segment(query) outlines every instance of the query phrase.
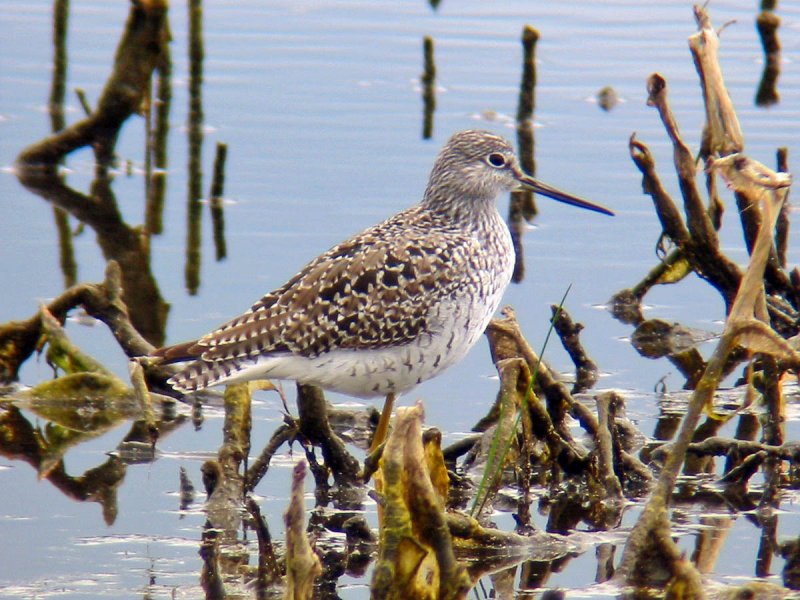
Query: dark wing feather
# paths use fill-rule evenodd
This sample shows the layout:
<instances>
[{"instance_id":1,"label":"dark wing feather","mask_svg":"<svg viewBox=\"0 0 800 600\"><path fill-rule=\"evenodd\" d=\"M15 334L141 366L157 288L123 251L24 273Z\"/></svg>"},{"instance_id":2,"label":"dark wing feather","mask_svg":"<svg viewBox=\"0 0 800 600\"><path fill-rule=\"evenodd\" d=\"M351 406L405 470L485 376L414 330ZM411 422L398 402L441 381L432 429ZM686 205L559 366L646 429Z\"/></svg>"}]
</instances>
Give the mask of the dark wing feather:
<instances>
[{"instance_id":1,"label":"dark wing feather","mask_svg":"<svg viewBox=\"0 0 800 600\"><path fill-rule=\"evenodd\" d=\"M465 267L462 257L469 254L467 247L478 242L452 229L445 222L431 223L436 217L416 206L336 246L310 263L282 287L266 295L253 305L249 311L205 336L189 349L189 353L210 362L267 353L287 352L304 356L315 356L333 348L365 349L378 348L410 342L430 327L427 318L431 304L456 292Z\"/></svg>"}]
</instances>

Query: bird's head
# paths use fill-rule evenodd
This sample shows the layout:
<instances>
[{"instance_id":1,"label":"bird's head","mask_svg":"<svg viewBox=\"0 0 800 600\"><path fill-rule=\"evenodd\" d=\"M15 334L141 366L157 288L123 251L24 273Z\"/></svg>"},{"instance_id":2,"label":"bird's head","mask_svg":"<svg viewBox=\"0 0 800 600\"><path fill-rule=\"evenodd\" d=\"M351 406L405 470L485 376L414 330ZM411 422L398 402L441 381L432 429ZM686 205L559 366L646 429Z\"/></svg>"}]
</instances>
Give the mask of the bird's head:
<instances>
[{"instance_id":1,"label":"bird's head","mask_svg":"<svg viewBox=\"0 0 800 600\"><path fill-rule=\"evenodd\" d=\"M612 215L610 210L547 185L523 172L512 147L504 138L486 131L466 130L453 135L438 155L432 170L424 202L431 207L443 206L453 202L468 202L473 203L492 202L502 193L520 189L527 189L565 203L602 213Z\"/></svg>"}]
</instances>

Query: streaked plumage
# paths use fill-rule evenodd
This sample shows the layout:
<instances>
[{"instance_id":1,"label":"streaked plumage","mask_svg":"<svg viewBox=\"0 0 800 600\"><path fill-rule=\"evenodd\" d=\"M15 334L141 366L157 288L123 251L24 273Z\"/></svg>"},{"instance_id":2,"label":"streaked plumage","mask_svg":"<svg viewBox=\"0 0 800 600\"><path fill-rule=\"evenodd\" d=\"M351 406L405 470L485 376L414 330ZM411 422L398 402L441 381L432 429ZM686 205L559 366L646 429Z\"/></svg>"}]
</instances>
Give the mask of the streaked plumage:
<instances>
[{"instance_id":1,"label":"streaked plumage","mask_svg":"<svg viewBox=\"0 0 800 600\"><path fill-rule=\"evenodd\" d=\"M157 350L156 354L169 362L191 361L168 381L179 391L189 392L215 385L258 378L290 379L363 398L404 392L460 360L478 340L499 304L513 272L513 250L508 230L494 204L499 194L523 185L557 199L602 212L609 211L554 190L522 173L509 143L489 132L465 131L452 136L437 158L422 202L336 246L315 259L281 287L258 300L250 310L194 342Z\"/></svg>"}]
</instances>

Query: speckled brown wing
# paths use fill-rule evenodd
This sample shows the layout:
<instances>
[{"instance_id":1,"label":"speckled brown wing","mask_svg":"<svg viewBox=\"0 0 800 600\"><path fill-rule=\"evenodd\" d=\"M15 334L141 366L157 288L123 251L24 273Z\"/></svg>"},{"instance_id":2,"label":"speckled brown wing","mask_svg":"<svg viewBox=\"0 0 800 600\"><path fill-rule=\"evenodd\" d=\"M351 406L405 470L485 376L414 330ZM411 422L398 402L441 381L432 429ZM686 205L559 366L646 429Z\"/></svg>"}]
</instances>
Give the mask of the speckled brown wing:
<instances>
[{"instance_id":1,"label":"speckled brown wing","mask_svg":"<svg viewBox=\"0 0 800 600\"><path fill-rule=\"evenodd\" d=\"M427 331L430 325L427 319L431 306L456 293L464 278L465 267L463 257L476 253L477 242L444 222L431 222L437 218L427 211L412 208L336 246L310 263L282 287L264 296L246 313L203 337L190 349L189 354L213 362L267 354L290 353L311 358L334 348L373 349L408 343Z\"/></svg>"}]
</instances>

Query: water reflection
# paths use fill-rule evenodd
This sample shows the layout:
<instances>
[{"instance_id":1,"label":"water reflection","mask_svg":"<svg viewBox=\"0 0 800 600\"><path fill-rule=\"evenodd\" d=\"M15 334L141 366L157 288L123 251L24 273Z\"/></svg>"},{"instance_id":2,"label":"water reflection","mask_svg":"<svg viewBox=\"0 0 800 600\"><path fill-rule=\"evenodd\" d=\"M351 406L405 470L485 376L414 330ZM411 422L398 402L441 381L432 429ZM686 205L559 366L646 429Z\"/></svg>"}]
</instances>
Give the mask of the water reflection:
<instances>
[{"instance_id":1,"label":"water reflection","mask_svg":"<svg viewBox=\"0 0 800 600\"><path fill-rule=\"evenodd\" d=\"M36 470L38 477L48 481L67 497L82 502L96 502L102 506L103 518L107 525L113 524L118 514L117 490L124 480L128 465L151 461L155 458L149 432L142 421L131 421L128 432L116 448L109 448L107 460L76 475L70 474L65 464L65 456L68 452L114 428L123 425L138 412L138 406L125 399L110 400L106 397L98 397L91 401L85 400L77 404L74 399L35 398L18 400L5 398L0 411L0 455L11 460L25 462ZM157 423L159 434L162 438L186 421L185 417L176 415L166 407ZM35 417L34 421L26 414L28 409Z\"/></svg>"},{"instance_id":2,"label":"water reflection","mask_svg":"<svg viewBox=\"0 0 800 600\"><path fill-rule=\"evenodd\" d=\"M169 117L172 99L172 59L169 44L163 44L156 68L155 94L151 85L148 90L148 101L145 107L145 113L147 132L147 149L145 157L145 182L146 188L145 231L152 235L160 235L163 231L163 216L167 183L169 126Z\"/></svg>"},{"instance_id":3,"label":"water reflection","mask_svg":"<svg viewBox=\"0 0 800 600\"><path fill-rule=\"evenodd\" d=\"M687 484L678 490L676 518L695 538L692 559L703 572L718 570L725 544L731 545L737 517L706 513L742 511L763 507L763 513L745 515L760 535L754 572L766 577L778 552L786 557L785 583L797 586L798 543L779 540L779 532L794 534L792 517L770 513L784 493L790 501L798 479L798 466L790 447L775 438L757 442L761 420L775 422L775 417L747 410L738 413L734 443L718 444L724 423L708 417L698 429L685 472L707 475L687 478ZM65 402L5 403L0 412L0 451L5 458L29 464L68 497L101 504L106 524L117 519L117 493L131 463L151 463L155 457L147 422L138 419L136 406L84 399L79 406ZM54 173L23 172L20 179L61 211L58 223L66 283L74 280L76 269L69 266L69 222L63 218L63 209L94 229L105 256L123 264L125 298L136 326L160 344L167 310L150 270L147 238L123 222L112 186L110 161L97 174L89 193L76 192ZM262 583L278 579L275 552L266 525L255 501L248 502L248 514L242 519L239 490L230 491L208 503L209 525L193 531L202 531L201 558L207 597L220 597L226 582L209 574L220 573ZM335 497L322 484L314 487L315 509L310 520L327 568L321 588L331 594L341 593L340 574L363 578L376 548L363 515L365 509L363 495ZM580 549L549 559L514 558L515 564L485 560L471 568L475 577L493 571L484 582L497 596L542 597L563 597L563 592L542 589L559 583L559 573L581 572L581 565L570 564L595 547L596 582L605 582L614 576L616 551L627 532L623 528L610 543L606 532L591 532ZM155 68L158 75L156 98L143 102L154 122L148 134L146 235L161 232L167 160L166 143L171 89L169 55L163 46ZM186 287L194 294L200 284L200 223L202 122L202 62L195 67L189 137L192 142L188 199L190 219L187 244ZM545 499L537 507L548 530L574 533L575 529L598 528L598 520L577 501L579 489L572 481L557 481L559 469L543 469L534 477L536 494ZM111 428L129 426L122 444L108 448L109 457L74 476L68 472L63 458ZM530 157L529 172L534 172L533 152L534 70L531 77L523 73L517 122L520 154ZM658 404L659 416L653 438L666 443L674 437L687 403L676 405L666 396ZM533 520L521 514L529 489L519 481L509 478L498 507L529 527ZM207 489L215 490L226 460L241 461L249 452L227 446L218 459L203 466ZM170 405L164 405L157 425L161 441L187 418L170 414ZM267 448L273 455L296 435L290 425L282 424ZM222 202L212 203L217 258L225 254L224 238L217 242L218 227L222 233ZM613 418L614 459L622 461L622 419ZM180 508L187 508L195 496L185 471L181 478ZM737 389L721 408L742 405L747 389ZM307 446L309 462L316 463L318 482L327 477L311 446ZM533 66L534 41L528 40L523 71ZM63 129L63 113L52 108L53 131ZM63 103L63 88L56 94L59 69L54 69L53 96ZM263 483L261 493L285 495L270 482ZM258 550L247 542L252 530L257 532ZM654 444L639 456L650 464ZM516 220L523 225L527 217L523 205ZM780 461L791 463L789 472L780 472ZM202 51L192 49L193 60L202 61ZM211 198L223 198L222 188L216 188ZM194 578L201 562L188 567ZM199 5L193 5L194 17L199 19ZM622 462L616 467L624 472L629 466ZM757 477L763 472L766 480L762 486ZM637 324L644 320L640 305ZM66 3L58 3L57 10L65 10ZM230 544L220 549L220 538ZM657 459L671 448L665 445ZM765 386L765 395L776 389ZM674 337L683 340L682 329ZM667 343L674 350L675 338ZM271 569L271 580L263 574ZM244 585L241 594L251 593ZM192 30L200 32L199 21Z\"/></svg>"},{"instance_id":4,"label":"water reflection","mask_svg":"<svg viewBox=\"0 0 800 600\"><path fill-rule=\"evenodd\" d=\"M164 333L169 306L163 299L150 269L149 245L145 234L123 222L113 190L112 166L117 135L124 122L138 111L146 97L151 75L160 62L168 31L166 9L153 3L148 8L133 6L116 54L115 66L95 110L84 119L67 128L60 128L51 136L24 149L18 157L18 178L25 187L94 230L105 259L117 261L121 267L124 299L135 327L151 344L160 345L164 343ZM93 147L97 159L95 178L87 194L68 187L57 167L68 153L87 145ZM71 265L68 239L65 234L61 240L62 264ZM63 125L62 111L57 109L52 113L54 126ZM51 97L63 100L63 93L53 91ZM61 216L59 231L68 229ZM62 82L53 84L54 91L63 87ZM58 17L65 22L67 17L59 12ZM65 270L65 278L69 279L70 270ZM57 48L63 48L63 42L57 42Z\"/></svg>"},{"instance_id":5,"label":"water reflection","mask_svg":"<svg viewBox=\"0 0 800 600\"><path fill-rule=\"evenodd\" d=\"M54 4L53 13L53 44L54 48L51 90L48 106L51 122L51 129L54 134L65 127L64 104L66 85L67 62L66 47L68 26L69 4L68 0L59 0ZM64 279L64 287L67 288L77 283L77 264L75 260L72 242L72 236L67 211L57 206L53 206L53 212L59 243L61 268Z\"/></svg>"},{"instance_id":6,"label":"water reflection","mask_svg":"<svg viewBox=\"0 0 800 600\"><path fill-rule=\"evenodd\" d=\"M186 257L184 272L186 290L191 295L197 294L200 284L202 228L202 155L203 133L203 106L202 99L204 51L203 40L203 15L202 2L198 0L189 0L189 96L188 127L187 131L189 150L187 173L188 180L187 199L187 224Z\"/></svg>"},{"instance_id":7,"label":"water reflection","mask_svg":"<svg viewBox=\"0 0 800 600\"><path fill-rule=\"evenodd\" d=\"M106 259L117 261L121 267L124 300L134 327L152 344L157 346L163 344L165 337L165 328L169 306L163 299L150 269L150 259L146 240L139 231L124 223L112 188L113 181L106 170L101 169L92 185L91 194L87 195L68 187L56 172L33 168L19 168L18 177L26 188L65 211L95 231L98 243Z\"/></svg>"}]
</instances>

